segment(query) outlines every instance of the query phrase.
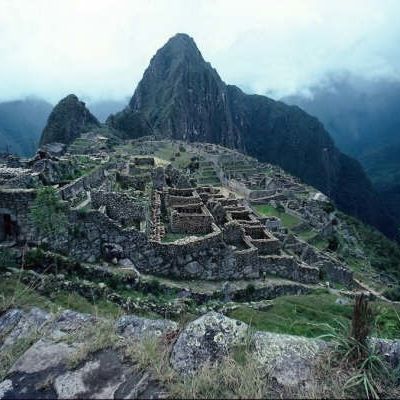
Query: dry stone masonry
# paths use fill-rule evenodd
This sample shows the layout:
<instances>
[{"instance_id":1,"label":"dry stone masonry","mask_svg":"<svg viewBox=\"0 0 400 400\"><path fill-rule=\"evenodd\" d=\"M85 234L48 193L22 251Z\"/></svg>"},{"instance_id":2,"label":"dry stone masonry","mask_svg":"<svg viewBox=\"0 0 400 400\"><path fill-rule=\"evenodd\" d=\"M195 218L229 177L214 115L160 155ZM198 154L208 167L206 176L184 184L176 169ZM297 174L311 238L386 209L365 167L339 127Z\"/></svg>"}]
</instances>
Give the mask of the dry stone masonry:
<instances>
[{"instance_id":1,"label":"dry stone masonry","mask_svg":"<svg viewBox=\"0 0 400 400\"><path fill-rule=\"evenodd\" d=\"M79 177L66 182L61 179L55 185L62 200L69 204L68 218L70 229L61 238L54 238L49 244L53 249L80 261L93 262L103 259L118 264L131 266L143 273L181 279L223 280L256 279L272 276L300 282L314 284L323 279L352 285L352 274L344 264L286 233L279 218L259 216L251 207L252 202L268 201L272 196L281 195L280 203L284 209L301 217L303 222L317 227L326 226L330 217L320 204L327 201L315 195L311 198L304 195L306 188L278 168L265 164L261 164L248 157L216 145L192 144L187 148L205 160L207 168L213 168L221 182L219 186L197 185L191 177L191 173L147 154L157 154L157 142L142 141L130 142L138 147L140 153L93 153L84 156L64 154L60 159L42 151L32 160L19 162L14 168L4 165L3 181L10 182L18 176L38 176L40 182L54 181L57 175L53 173L50 180L47 169L39 173L34 171L37 163L51 161L54 171L71 166L71 176L78 165L85 169L88 162L91 167ZM2 188L0 192L1 240L33 240L28 215L29 208L35 197L35 189ZM270 204L277 204L277 200L271 200ZM310 215L316 216L312 222ZM302 198L301 207L298 198Z\"/></svg>"}]
</instances>

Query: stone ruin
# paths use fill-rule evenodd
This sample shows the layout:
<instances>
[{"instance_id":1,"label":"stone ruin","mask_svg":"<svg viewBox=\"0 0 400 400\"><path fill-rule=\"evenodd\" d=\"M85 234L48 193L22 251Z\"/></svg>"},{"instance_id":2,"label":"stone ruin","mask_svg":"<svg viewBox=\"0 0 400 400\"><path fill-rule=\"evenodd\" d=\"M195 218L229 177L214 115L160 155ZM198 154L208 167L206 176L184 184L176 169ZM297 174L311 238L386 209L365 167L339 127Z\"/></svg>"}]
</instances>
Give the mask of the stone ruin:
<instances>
[{"instance_id":1,"label":"stone ruin","mask_svg":"<svg viewBox=\"0 0 400 400\"><path fill-rule=\"evenodd\" d=\"M325 257L315 248L305 246L301 241L289 241L282 231L279 219L272 217L260 217L250 208L251 196L240 197L220 187L194 186L186 174L170 165L159 165L154 157L124 156L116 158L94 154L88 159L95 166L82 176L66 182L54 172L70 167L72 173L75 166L69 153L59 158L45 155L18 165L12 172L4 165L4 175L0 174L3 185L0 189L0 241L33 242L38 239L28 219L28 211L35 197L35 188L19 187L30 183L17 184L15 178L19 176L35 177L43 185L51 180L61 199L69 205L68 219L70 225L77 228L60 238L52 238L48 245L53 249L81 261L93 262L103 259L117 264L134 266L139 272L185 279L224 280L261 278L269 275L306 283L317 283L324 277L349 284L352 275L345 266L333 258ZM269 185L274 182L274 190L297 188L298 183L291 179L286 183L281 171L271 170L274 175L272 179L262 175L259 171L268 168L264 165L251 164L258 172L250 172L249 190L261 191L272 190ZM219 156L229 157L230 151L213 145L203 145L202 149L209 150L217 165ZM51 166L52 175L45 167L38 172L37 163L42 163L44 159ZM180 234L179 240L165 241L166 236ZM223 183L226 170L219 172ZM225 187L233 189L228 180ZM253 189L256 181L258 186L263 189ZM290 203L285 206L290 209Z\"/></svg>"}]
</instances>

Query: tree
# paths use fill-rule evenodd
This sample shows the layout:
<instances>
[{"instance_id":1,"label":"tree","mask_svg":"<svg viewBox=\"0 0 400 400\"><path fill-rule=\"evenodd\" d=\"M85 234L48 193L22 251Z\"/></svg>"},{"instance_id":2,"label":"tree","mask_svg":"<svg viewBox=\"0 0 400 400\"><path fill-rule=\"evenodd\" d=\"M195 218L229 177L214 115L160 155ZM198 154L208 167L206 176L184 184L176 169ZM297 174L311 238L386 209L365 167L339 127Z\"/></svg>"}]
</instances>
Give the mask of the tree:
<instances>
[{"instance_id":1,"label":"tree","mask_svg":"<svg viewBox=\"0 0 400 400\"><path fill-rule=\"evenodd\" d=\"M37 191L37 196L30 209L30 218L40 237L47 237L56 236L66 232L67 222L66 207L60 199L56 191L53 187L43 187Z\"/></svg>"},{"instance_id":2,"label":"tree","mask_svg":"<svg viewBox=\"0 0 400 400\"><path fill-rule=\"evenodd\" d=\"M281 214L285 212L285 207L280 203L278 203L276 207L277 210L279 214Z\"/></svg>"}]
</instances>

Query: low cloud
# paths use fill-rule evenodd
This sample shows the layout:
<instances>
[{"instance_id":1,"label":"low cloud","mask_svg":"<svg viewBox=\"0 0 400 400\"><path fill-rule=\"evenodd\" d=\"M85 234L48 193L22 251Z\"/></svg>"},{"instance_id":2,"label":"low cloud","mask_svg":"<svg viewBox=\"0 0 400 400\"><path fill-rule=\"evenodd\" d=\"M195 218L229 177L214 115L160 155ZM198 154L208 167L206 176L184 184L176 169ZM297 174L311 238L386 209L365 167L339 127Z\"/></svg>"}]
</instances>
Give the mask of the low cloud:
<instances>
[{"instance_id":1,"label":"low cloud","mask_svg":"<svg viewBox=\"0 0 400 400\"><path fill-rule=\"evenodd\" d=\"M266 94L278 97L306 91L335 71L344 71L369 79L400 79L400 26L397 19L400 14L400 2L379 0L340 0L333 2L314 0L248 1L216 0L152 0L144 1L118 0L0 0L0 100L24 97L33 93L54 102L72 91L90 102L99 99L119 99L131 95L155 51L177 32L185 32L193 36L206 60L210 61L227 83L236 84L248 92Z\"/></svg>"}]
</instances>

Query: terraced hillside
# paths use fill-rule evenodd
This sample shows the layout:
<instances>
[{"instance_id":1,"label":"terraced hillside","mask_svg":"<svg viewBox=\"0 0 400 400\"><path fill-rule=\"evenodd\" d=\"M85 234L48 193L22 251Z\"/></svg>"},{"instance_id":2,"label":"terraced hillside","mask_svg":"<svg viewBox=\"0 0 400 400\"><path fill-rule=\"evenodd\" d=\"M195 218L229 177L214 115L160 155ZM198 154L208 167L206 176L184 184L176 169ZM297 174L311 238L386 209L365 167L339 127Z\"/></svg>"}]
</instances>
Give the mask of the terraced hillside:
<instances>
[{"instance_id":1,"label":"terraced hillside","mask_svg":"<svg viewBox=\"0 0 400 400\"><path fill-rule=\"evenodd\" d=\"M53 315L74 311L112 320L119 326L132 314L145 318L145 323L175 326L174 330L162 337L170 344L186 329L210 318L230 324L229 317L249 325L261 335L294 334L294 341L313 340L343 325L350 325L353 314L354 299L365 293L375 316L373 336L397 340L399 329L398 279L399 267L398 247L376 231L337 211L330 199L279 168L218 145L146 138L128 141L115 141L100 135L89 135L74 140L62 157L44 153L30 160L18 160L18 167L1 166L0 208L2 215L0 257L0 337L11 312L30 319L34 305L50 315L38 313L59 324ZM28 336L16 341L8 353L0 352L6 366L1 372L14 392L19 393L10 369L20 356L37 344L38 337ZM68 371L79 371L89 354L100 358L104 348L111 349L103 327L96 333L102 335ZM150 386L166 383L158 376ZM148 350L139 357L149 357Z\"/></svg>"}]
</instances>

